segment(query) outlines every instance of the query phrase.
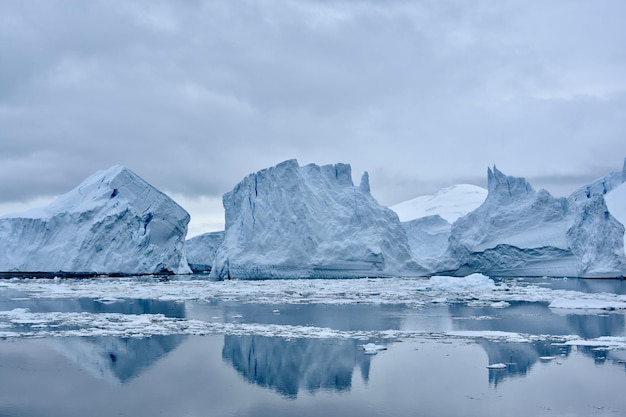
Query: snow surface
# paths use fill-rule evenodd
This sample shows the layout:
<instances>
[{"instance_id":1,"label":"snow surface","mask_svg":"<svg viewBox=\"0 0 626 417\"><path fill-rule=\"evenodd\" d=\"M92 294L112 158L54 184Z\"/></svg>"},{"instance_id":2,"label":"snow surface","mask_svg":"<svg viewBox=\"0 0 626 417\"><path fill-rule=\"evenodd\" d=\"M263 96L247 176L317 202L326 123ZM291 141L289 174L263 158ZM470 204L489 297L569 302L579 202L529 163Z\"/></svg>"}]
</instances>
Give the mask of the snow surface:
<instances>
[{"instance_id":1,"label":"snow surface","mask_svg":"<svg viewBox=\"0 0 626 417\"><path fill-rule=\"evenodd\" d=\"M393 211L378 204L369 192L368 175L363 176L359 188L353 185L350 165L342 164L320 166L312 164L300 168L296 160L288 160L274 167L249 175L223 197L226 219L224 240L217 250L211 277L219 279L234 278L254 279L265 278L297 278L389 276L407 274L422 275L428 272L414 261L410 251L406 234L397 216Z\"/></svg>"},{"instance_id":2,"label":"snow surface","mask_svg":"<svg viewBox=\"0 0 626 417\"><path fill-rule=\"evenodd\" d=\"M121 273L130 274L148 274L166 272L181 274L190 272L185 255L184 242L190 215L168 197L153 187L130 170L121 166L115 166L107 170L98 172L89 177L74 189L58 198L47 206L21 213L0 217L0 271L92 273L101 274Z\"/></svg>"},{"instance_id":3,"label":"snow surface","mask_svg":"<svg viewBox=\"0 0 626 417\"><path fill-rule=\"evenodd\" d=\"M402 202L390 207L391 209L395 211L403 222L429 216L437 215L451 223L480 206L484 201L487 195L487 190L478 186L467 184L458 184L440 190L436 194L420 196L410 200Z\"/></svg>"}]
</instances>

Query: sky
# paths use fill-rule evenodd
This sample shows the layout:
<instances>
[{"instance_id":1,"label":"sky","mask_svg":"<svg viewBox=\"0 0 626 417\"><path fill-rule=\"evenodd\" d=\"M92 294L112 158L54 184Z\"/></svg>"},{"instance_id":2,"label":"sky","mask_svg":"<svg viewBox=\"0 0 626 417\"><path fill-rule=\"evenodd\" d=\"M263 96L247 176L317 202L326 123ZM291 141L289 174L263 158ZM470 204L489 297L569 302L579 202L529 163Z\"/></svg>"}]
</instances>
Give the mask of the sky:
<instances>
[{"instance_id":1,"label":"sky","mask_svg":"<svg viewBox=\"0 0 626 417\"><path fill-rule=\"evenodd\" d=\"M295 157L302 164L351 163L356 184L364 170L369 171L372 193L380 203L389 206L460 182L486 186L486 168L495 165L506 174L526 177L535 188L545 188L555 196L565 196L578 187L612 171L621 170L626 154L626 5L623 0L496 0L371 0L171 0L56 0L0 1L0 215L40 205L73 188L93 172L121 163L187 208L192 217L188 235L223 229L224 215L220 197L250 173Z\"/></svg>"}]
</instances>

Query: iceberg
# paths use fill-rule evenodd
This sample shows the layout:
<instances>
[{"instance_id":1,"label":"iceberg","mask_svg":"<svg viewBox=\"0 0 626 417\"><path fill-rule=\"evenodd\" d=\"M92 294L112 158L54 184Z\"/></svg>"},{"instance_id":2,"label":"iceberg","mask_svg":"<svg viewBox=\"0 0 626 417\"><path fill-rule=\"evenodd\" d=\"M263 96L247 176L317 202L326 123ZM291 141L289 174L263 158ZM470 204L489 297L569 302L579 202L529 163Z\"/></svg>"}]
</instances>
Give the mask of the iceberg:
<instances>
[{"instance_id":1,"label":"iceberg","mask_svg":"<svg viewBox=\"0 0 626 417\"><path fill-rule=\"evenodd\" d=\"M568 199L573 202L583 201L595 194L600 194L605 195L612 192L615 189L621 186L626 180L626 159L625 157L623 168L621 172L617 171L612 172L607 175L596 180L589 184L580 187L571 194Z\"/></svg>"},{"instance_id":2,"label":"iceberg","mask_svg":"<svg viewBox=\"0 0 626 417\"><path fill-rule=\"evenodd\" d=\"M211 271L217 248L223 243L225 231L219 231L217 232L211 232L199 235L189 239L186 242L186 254L189 265L193 272L202 272Z\"/></svg>"},{"instance_id":3,"label":"iceberg","mask_svg":"<svg viewBox=\"0 0 626 417\"><path fill-rule=\"evenodd\" d=\"M579 276L586 277L606 277L623 276L626 269L626 259L624 253L624 226L610 214L602 194L595 194L580 204L576 212L573 224L567 231L568 242L572 253L579 259Z\"/></svg>"},{"instance_id":4,"label":"iceberg","mask_svg":"<svg viewBox=\"0 0 626 417\"><path fill-rule=\"evenodd\" d=\"M30 273L105 274L181 274L190 273L185 254L185 237L190 216L184 209L129 169L121 166L115 166L107 170L97 172L89 177L73 190L59 197L47 206L17 214L0 217L0 236L3 243L0 247L0 271Z\"/></svg>"},{"instance_id":5,"label":"iceberg","mask_svg":"<svg viewBox=\"0 0 626 417\"><path fill-rule=\"evenodd\" d=\"M407 221L401 223L405 230L407 235L410 248L417 262L432 271L437 271L441 259L445 256L448 248L448 241L451 231L452 225L438 215L433 215Z\"/></svg>"},{"instance_id":6,"label":"iceberg","mask_svg":"<svg viewBox=\"0 0 626 417\"><path fill-rule=\"evenodd\" d=\"M584 200L556 198L544 190L536 191L525 179L505 175L494 167L488 169L488 194L484 203L475 210L457 220L452 226L448 251L438 268L455 275L465 275L476 272L492 276L546 276L611 277L623 276L626 266L623 245L624 228L609 212L601 194L592 193Z\"/></svg>"},{"instance_id":7,"label":"iceberg","mask_svg":"<svg viewBox=\"0 0 626 417\"><path fill-rule=\"evenodd\" d=\"M211 275L213 279L303 278L382 277L398 275L422 275L428 272L414 260L411 254L406 233L394 211L380 205L369 193L368 175L364 174L358 187L353 185L350 164L320 165L312 164L300 167L296 160L289 160L274 166L249 175L222 197L225 210L225 232L223 241L217 250Z\"/></svg>"},{"instance_id":8,"label":"iceberg","mask_svg":"<svg viewBox=\"0 0 626 417\"><path fill-rule=\"evenodd\" d=\"M478 186L467 184L459 184L444 188L433 195L424 195L389 207L397 213L407 234L410 247L416 261L434 273L440 268L440 263L448 248L448 241L451 231L452 224L459 218L479 207L484 201L487 195L487 190Z\"/></svg>"}]
</instances>

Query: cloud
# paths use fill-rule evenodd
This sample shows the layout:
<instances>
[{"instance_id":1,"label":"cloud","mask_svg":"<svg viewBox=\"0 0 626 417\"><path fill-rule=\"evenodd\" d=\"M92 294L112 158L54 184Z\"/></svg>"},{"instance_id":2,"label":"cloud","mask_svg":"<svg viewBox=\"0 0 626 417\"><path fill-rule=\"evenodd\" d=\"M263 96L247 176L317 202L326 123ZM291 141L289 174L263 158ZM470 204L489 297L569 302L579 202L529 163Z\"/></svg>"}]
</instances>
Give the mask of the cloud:
<instances>
[{"instance_id":1,"label":"cloud","mask_svg":"<svg viewBox=\"0 0 626 417\"><path fill-rule=\"evenodd\" d=\"M391 204L459 182L483 183L486 167L495 164L508 174L545 179L544 187L566 193L566 188L620 168L626 152L626 78L626 28L620 20L626 7L621 1L557 1L533 5L523 1L360 1L137 1L41 1L0 3L0 57L0 96L0 202L28 201L69 190L94 171L116 164L126 165L157 187L187 198L218 199L247 174L293 157L303 163L351 162L356 180L363 170L371 171L372 191L382 204Z\"/></svg>"}]
</instances>

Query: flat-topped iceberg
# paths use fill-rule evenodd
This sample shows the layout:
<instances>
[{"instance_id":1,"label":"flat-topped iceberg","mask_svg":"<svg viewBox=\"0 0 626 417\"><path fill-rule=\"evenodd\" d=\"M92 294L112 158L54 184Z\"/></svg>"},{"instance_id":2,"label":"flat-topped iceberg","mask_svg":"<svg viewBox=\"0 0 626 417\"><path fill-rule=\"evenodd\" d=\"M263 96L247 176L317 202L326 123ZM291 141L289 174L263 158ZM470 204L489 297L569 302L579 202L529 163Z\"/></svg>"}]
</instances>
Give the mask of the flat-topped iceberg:
<instances>
[{"instance_id":1,"label":"flat-topped iceberg","mask_svg":"<svg viewBox=\"0 0 626 417\"><path fill-rule=\"evenodd\" d=\"M367 173L362 178L361 184L357 187L352 182L350 165L342 164L320 166L313 164L300 167L296 160L288 160L274 167L249 175L223 197L226 219L224 240L217 250L211 276L216 279L235 278L251 279L260 278L285 278L390 276L403 274L420 275L426 272L411 256L406 235L397 215L391 210L378 204L370 194Z\"/></svg>"},{"instance_id":2,"label":"flat-topped iceberg","mask_svg":"<svg viewBox=\"0 0 626 417\"><path fill-rule=\"evenodd\" d=\"M171 199L153 187L129 169L121 166L115 166L110 169L98 172L89 177L73 190L59 197L48 206L17 214L0 217L0 272L13 272L92 274L143 274L166 273L182 274L191 272L186 260L184 242L190 215Z\"/></svg>"}]
</instances>

